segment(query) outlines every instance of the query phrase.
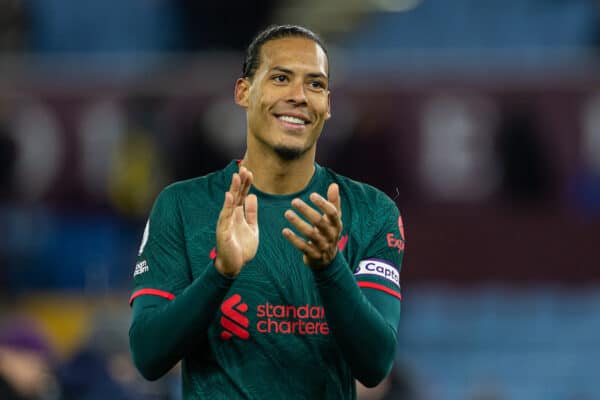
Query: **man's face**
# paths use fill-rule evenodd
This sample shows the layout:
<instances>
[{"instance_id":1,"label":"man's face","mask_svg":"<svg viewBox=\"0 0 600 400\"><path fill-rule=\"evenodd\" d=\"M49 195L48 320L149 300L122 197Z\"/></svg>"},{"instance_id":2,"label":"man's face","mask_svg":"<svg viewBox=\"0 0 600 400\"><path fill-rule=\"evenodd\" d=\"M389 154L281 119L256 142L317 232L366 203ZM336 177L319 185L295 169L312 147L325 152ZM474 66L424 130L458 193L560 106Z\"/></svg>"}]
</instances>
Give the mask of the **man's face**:
<instances>
[{"instance_id":1,"label":"man's face","mask_svg":"<svg viewBox=\"0 0 600 400\"><path fill-rule=\"evenodd\" d=\"M312 40L300 37L289 37L269 41L262 46L260 57L260 64L252 80L239 79L236 84L236 102L247 110L248 133L261 143L271 148L281 157L287 159L295 159L313 148L322 130L324 123L330 116L330 94L328 88L328 64L326 55L320 46Z\"/></svg>"}]
</instances>

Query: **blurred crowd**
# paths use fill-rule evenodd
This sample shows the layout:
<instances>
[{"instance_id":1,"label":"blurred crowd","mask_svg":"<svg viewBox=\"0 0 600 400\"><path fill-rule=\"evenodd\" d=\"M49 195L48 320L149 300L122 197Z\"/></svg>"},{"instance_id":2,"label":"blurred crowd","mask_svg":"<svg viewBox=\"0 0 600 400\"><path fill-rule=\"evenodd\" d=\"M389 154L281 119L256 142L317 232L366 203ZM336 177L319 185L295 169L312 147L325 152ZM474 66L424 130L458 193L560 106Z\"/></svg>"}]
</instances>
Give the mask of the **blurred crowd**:
<instances>
[{"instance_id":1,"label":"blurred crowd","mask_svg":"<svg viewBox=\"0 0 600 400\"><path fill-rule=\"evenodd\" d=\"M166 400L180 399L178 375L177 367L158 383L151 383L143 380L131 363L128 348L126 329L122 328L128 324L127 319L118 320L114 315L108 316L96 311L84 340L66 354L61 354L45 332L45 328L33 319L26 319L22 315L11 318L4 318L0 330L0 397L4 400L97 400L109 398L117 400L140 400L145 399Z\"/></svg>"}]
</instances>

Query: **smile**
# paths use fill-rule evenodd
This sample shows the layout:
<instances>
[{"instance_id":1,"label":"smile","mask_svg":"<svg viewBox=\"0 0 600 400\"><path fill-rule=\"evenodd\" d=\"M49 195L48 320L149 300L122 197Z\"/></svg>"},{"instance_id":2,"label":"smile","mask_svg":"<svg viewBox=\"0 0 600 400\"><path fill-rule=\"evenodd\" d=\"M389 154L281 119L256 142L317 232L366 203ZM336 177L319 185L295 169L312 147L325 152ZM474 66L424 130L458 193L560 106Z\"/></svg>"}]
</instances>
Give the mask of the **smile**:
<instances>
[{"instance_id":1,"label":"smile","mask_svg":"<svg viewBox=\"0 0 600 400\"><path fill-rule=\"evenodd\" d=\"M278 115L277 119L283 122L287 125L292 125L300 127L306 125L310 122L302 118L296 116L286 115Z\"/></svg>"}]
</instances>

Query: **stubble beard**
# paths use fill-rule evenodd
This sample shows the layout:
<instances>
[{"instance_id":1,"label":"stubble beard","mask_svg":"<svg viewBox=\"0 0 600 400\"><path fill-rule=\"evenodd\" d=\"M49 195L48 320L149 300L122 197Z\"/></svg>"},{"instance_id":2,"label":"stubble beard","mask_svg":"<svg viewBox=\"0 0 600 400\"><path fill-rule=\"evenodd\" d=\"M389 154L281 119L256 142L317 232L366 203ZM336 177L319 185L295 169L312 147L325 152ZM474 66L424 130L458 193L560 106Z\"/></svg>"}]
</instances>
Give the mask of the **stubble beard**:
<instances>
[{"instance_id":1,"label":"stubble beard","mask_svg":"<svg viewBox=\"0 0 600 400\"><path fill-rule=\"evenodd\" d=\"M253 135L254 139L256 140L264 146L270 148L281 160L288 161L292 161L297 160L309 151L310 151L312 147L316 145L316 142L306 144L305 146L291 146L279 143L275 144L266 139L261 135Z\"/></svg>"},{"instance_id":2,"label":"stubble beard","mask_svg":"<svg viewBox=\"0 0 600 400\"><path fill-rule=\"evenodd\" d=\"M303 155L310 149L308 148L296 148L281 146L277 146L273 148L273 149L277 156L286 161L291 161L299 159Z\"/></svg>"},{"instance_id":3,"label":"stubble beard","mask_svg":"<svg viewBox=\"0 0 600 400\"><path fill-rule=\"evenodd\" d=\"M256 136L259 142L266 146L270 147L275 154L282 160L287 161L292 161L296 160L300 158L310 150L315 144L308 145L304 147L296 146L288 146L281 144L274 144L270 143L259 136Z\"/></svg>"}]
</instances>

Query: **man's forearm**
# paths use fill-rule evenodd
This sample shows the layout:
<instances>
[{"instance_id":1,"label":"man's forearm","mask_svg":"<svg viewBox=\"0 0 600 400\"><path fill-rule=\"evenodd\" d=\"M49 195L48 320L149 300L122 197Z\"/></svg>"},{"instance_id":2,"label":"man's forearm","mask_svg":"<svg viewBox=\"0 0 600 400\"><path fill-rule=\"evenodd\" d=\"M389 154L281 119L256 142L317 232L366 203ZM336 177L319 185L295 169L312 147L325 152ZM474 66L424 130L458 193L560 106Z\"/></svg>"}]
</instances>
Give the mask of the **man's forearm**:
<instances>
[{"instance_id":1,"label":"man's forearm","mask_svg":"<svg viewBox=\"0 0 600 400\"><path fill-rule=\"evenodd\" d=\"M171 301L153 296L141 296L135 299L133 305L133 318L129 333L131 350L135 365L144 377L151 380L158 379L167 372L185 355L186 351L203 340L206 336L207 329L214 318L233 280L220 275L211 262L204 273L190 284L184 291Z\"/></svg>"},{"instance_id":2,"label":"man's forearm","mask_svg":"<svg viewBox=\"0 0 600 400\"><path fill-rule=\"evenodd\" d=\"M315 279L325 310L325 314L333 334L349 365L355 378L366 386L371 387L379 383L389 372L393 362L396 344L396 330L369 301L357 285L345 259L339 252L332 264L323 270L315 271Z\"/></svg>"}]
</instances>

